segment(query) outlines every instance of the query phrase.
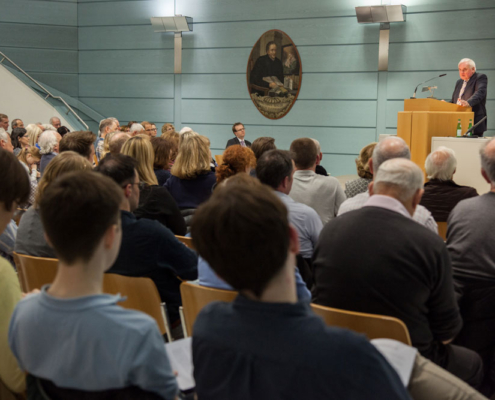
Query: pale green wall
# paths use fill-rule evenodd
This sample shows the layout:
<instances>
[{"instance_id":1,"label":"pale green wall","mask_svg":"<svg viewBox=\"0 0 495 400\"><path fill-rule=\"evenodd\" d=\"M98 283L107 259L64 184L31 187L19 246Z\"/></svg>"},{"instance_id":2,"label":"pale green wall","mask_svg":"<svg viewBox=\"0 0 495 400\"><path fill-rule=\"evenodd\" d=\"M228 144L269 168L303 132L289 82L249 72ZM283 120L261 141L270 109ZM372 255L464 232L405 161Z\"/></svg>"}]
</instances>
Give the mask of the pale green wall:
<instances>
[{"instance_id":1,"label":"pale green wall","mask_svg":"<svg viewBox=\"0 0 495 400\"><path fill-rule=\"evenodd\" d=\"M274 136L279 148L287 148L295 137L310 136L320 140L324 153L323 165L334 175L354 173L354 157L363 146L377 138L379 133L395 133L398 110L402 110L402 100L410 96L416 84L431 76L446 72L448 76L433 82L440 86L437 95L444 98L450 97L457 75L457 61L466 56L477 61L478 70L488 75L490 86L488 92L489 134L495 134L495 94L490 88L495 78L495 0L403 0L408 8L407 22L392 25L389 72L378 73L378 25L357 25L354 6L380 4L379 0L127 0L114 1L81 0L77 2L0 0L0 49L11 52L49 84L72 95L102 114L126 120L150 120L157 123L174 122L177 128L189 126L209 137L216 153L221 152L231 135L230 125L236 121L244 121L250 140L260 136ZM277 121L268 120L259 113L249 99L245 78L246 64L252 47L262 33L270 29L280 29L287 33L297 45L302 58L303 80L298 100L288 115ZM173 75L173 34L154 34L149 17L171 15L175 13L194 17L194 32L184 34L183 75ZM30 4L21 10L19 4ZM95 121L88 121L95 130Z\"/></svg>"}]
</instances>

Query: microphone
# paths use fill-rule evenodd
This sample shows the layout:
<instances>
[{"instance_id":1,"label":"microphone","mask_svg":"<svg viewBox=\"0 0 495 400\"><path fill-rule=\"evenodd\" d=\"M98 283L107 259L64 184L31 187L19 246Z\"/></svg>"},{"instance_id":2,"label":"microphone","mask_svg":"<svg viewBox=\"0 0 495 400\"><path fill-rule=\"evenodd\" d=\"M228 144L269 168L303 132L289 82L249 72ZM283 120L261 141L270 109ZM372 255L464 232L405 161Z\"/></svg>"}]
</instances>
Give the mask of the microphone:
<instances>
[{"instance_id":1,"label":"microphone","mask_svg":"<svg viewBox=\"0 0 495 400\"><path fill-rule=\"evenodd\" d=\"M480 136L474 135L469 136L470 133L479 125L488 118L486 116L483 118L469 129L462 137L477 138Z\"/></svg>"},{"instance_id":2,"label":"microphone","mask_svg":"<svg viewBox=\"0 0 495 400\"><path fill-rule=\"evenodd\" d=\"M416 98L416 94L418 87L425 83L437 78L442 77L447 75L446 73L438 76L436 76L425 81L417 85L414 91L414 93L411 99L415 99Z\"/></svg>"}]
</instances>

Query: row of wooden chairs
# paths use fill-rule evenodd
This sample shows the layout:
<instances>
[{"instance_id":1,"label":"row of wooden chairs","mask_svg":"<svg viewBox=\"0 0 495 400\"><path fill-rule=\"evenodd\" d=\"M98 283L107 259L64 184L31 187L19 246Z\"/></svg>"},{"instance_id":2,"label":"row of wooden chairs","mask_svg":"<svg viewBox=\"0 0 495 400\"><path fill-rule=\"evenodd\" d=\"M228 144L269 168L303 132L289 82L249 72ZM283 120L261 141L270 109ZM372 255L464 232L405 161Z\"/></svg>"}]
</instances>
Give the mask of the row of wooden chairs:
<instances>
[{"instance_id":1,"label":"row of wooden chairs","mask_svg":"<svg viewBox=\"0 0 495 400\"><path fill-rule=\"evenodd\" d=\"M120 304L125 308L138 310L146 313L155 319L162 334L166 333L170 341L173 340L167 315L160 300L159 294L153 282L148 278L127 277L120 275L108 273L104 275L103 288L104 292L114 294L118 293L128 298ZM311 304L313 311L325 321L327 325L347 328L365 334L369 339L380 338L390 338L411 345L411 341L407 328L403 322L396 318L385 316L347 311ZM214 301L232 302L237 295L237 292L210 288L189 282L182 282L180 287L183 305L180 310L183 331L186 337L192 334L195 320L202 308ZM24 292L40 289L44 285L53 282L56 275L58 260L54 259L35 257L14 253L14 259L16 263L21 287Z\"/></svg>"}]
</instances>

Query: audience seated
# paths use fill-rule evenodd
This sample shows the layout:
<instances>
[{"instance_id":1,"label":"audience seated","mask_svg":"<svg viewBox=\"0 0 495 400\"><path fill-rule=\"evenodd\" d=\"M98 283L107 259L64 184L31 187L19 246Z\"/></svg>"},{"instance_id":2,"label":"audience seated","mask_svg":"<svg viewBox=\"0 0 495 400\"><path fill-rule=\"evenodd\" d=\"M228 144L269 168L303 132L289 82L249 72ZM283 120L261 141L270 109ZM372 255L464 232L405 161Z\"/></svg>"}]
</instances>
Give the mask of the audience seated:
<instances>
[{"instance_id":1,"label":"audience seated","mask_svg":"<svg viewBox=\"0 0 495 400\"><path fill-rule=\"evenodd\" d=\"M144 128L144 133L150 137L151 138L156 137L157 133L156 125L148 121L144 121L140 123Z\"/></svg>"},{"instance_id":2,"label":"audience seated","mask_svg":"<svg viewBox=\"0 0 495 400\"><path fill-rule=\"evenodd\" d=\"M59 152L59 143L62 138L58 132L54 131L44 131L40 136L38 142L41 156L40 167L40 173L42 177L45 169L48 164Z\"/></svg>"},{"instance_id":3,"label":"audience seated","mask_svg":"<svg viewBox=\"0 0 495 400\"><path fill-rule=\"evenodd\" d=\"M227 187L220 185L209 200L199 208L193 221L192 234L194 246L219 276L241 293L233 303L212 303L202 310L195 323L193 337L193 361L197 395L199 399L258 399L342 399L346 398L387 399L410 399L406 391L394 370L364 337L341 329L328 327L312 313L308 303L297 301L294 273L295 257L299 251L298 234L288 221L287 210L282 201L266 186L237 186Z\"/></svg>"},{"instance_id":4,"label":"audience seated","mask_svg":"<svg viewBox=\"0 0 495 400\"><path fill-rule=\"evenodd\" d=\"M490 185L490 191L480 196L461 201L451 212L448 220L447 245L452 262L454 279L460 297L459 302L464 325L455 342L479 352L485 363L486 379L492 386L488 389L491 396L495 391L495 285L495 249L494 245L495 233L494 227L495 221L494 209L495 205L495 141L491 140L480 150L481 158L481 172L484 178Z\"/></svg>"},{"instance_id":5,"label":"audience seated","mask_svg":"<svg viewBox=\"0 0 495 400\"><path fill-rule=\"evenodd\" d=\"M196 209L200 204L208 199L211 195L213 186L216 182L215 173L211 171L210 166L211 153L209 148L210 142L205 136L197 135L190 135L188 138L184 139L179 147L179 152L171 171L171 176L164 185L173 197L180 209Z\"/></svg>"},{"instance_id":6,"label":"audience seated","mask_svg":"<svg viewBox=\"0 0 495 400\"><path fill-rule=\"evenodd\" d=\"M105 391L121 394L112 398L133 398L146 399L159 397L170 400L176 399L178 388L176 380L166 354L163 341L155 321L149 316L140 312L119 307L117 303L123 299L120 295L102 294L103 274L115 261L119 252L122 234L120 223L119 208L123 198L121 190L111 179L91 171L83 171L65 175L47 187L39 206L41 216L47 237L54 247L59 263L56 277L52 284L44 286L41 293L28 296L18 304L13 314L9 332L9 344L22 369L33 378L39 378L44 391L52 394L51 398L82 398L82 394L68 396L72 391L93 392L101 398ZM28 390L41 398L42 391L34 379L28 379ZM84 398L93 398L89 392ZM133 393L134 397L124 395ZM156 396L147 396L148 392Z\"/></svg>"},{"instance_id":7,"label":"audience seated","mask_svg":"<svg viewBox=\"0 0 495 400\"><path fill-rule=\"evenodd\" d=\"M12 131L11 138L12 144L14 148L14 156L18 156L21 151L26 148L29 147L29 137L28 137L26 129L22 128L14 128Z\"/></svg>"},{"instance_id":8,"label":"audience seated","mask_svg":"<svg viewBox=\"0 0 495 400\"><path fill-rule=\"evenodd\" d=\"M202 286L210 287L227 290L233 290L232 286L227 283L214 272L209 265L200 255L198 258L198 274L199 284ZM261 182L257 179L251 177L245 173L239 173L223 182L223 185L230 187L234 185L241 185L245 187L254 186L261 186ZM295 281L298 300L302 300L309 301L311 298L311 294L307 287L306 283L303 279L299 270L296 265L295 270ZM292 162L289 156L289 160L292 166ZM318 222L320 218L316 215Z\"/></svg>"},{"instance_id":9,"label":"audience seated","mask_svg":"<svg viewBox=\"0 0 495 400\"><path fill-rule=\"evenodd\" d=\"M317 148L313 140L309 138L301 138L293 141L290 148L295 165L295 170L292 187L289 196L297 202L305 204L316 210L324 225L336 216L340 206L345 201L345 196L340 184L336 178L327 176L323 176L315 173L318 157Z\"/></svg>"},{"instance_id":10,"label":"audience seated","mask_svg":"<svg viewBox=\"0 0 495 400\"><path fill-rule=\"evenodd\" d=\"M0 362L0 381L6 385L10 390L16 393L22 393L25 389L25 378L24 374L20 369L9 347L7 339L10 319L16 305L21 298L21 292L17 276L11 264L4 259L0 257ZM30 188L29 181L24 170L13 155L6 151L0 149L0 171L4 174L0 180L0 234L4 230L11 221L17 206L26 202L30 192Z\"/></svg>"},{"instance_id":11,"label":"audience seated","mask_svg":"<svg viewBox=\"0 0 495 400\"><path fill-rule=\"evenodd\" d=\"M101 161L96 170L103 174L112 178L122 189L124 196L121 206L122 242L118 258L108 272L131 276L142 276L152 278L160 294L162 301L166 302L171 321L177 325L179 318L178 309L181 303L179 278L187 280L197 279L197 257L195 253L177 240L173 233L157 221L153 221L145 218L138 220L132 213L139 205L139 177L136 167L136 162L133 158L121 154L116 155L108 155Z\"/></svg>"},{"instance_id":12,"label":"audience seated","mask_svg":"<svg viewBox=\"0 0 495 400\"><path fill-rule=\"evenodd\" d=\"M99 127L100 136L99 137L95 144L95 149L96 147L95 153L99 161L104 155L104 145L105 139L108 134L117 130L118 125L118 121L113 118L106 118L101 121Z\"/></svg>"},{"instance_id":13,"label":"audience seated","mask_svg":"<svg viewBox=\"0 0 495 400\"><path fill-rule=\"evenodd\" d=\"M361 209L347 213L330 222L323 228L314 255L314 269L315 287L313 294L315 303L326 306L361 312L393 316L402 320L408 328L413 345L424 356L476 388L480 385L483 375L481 359L476 353L465 348L449 344L460 331L462 323L454 292L450 259L445 245L440 237L411 219L420 200L423 190L423 174L420 168L407 159L395 158L381 164L370 187L371 196Z\"/></svg>"},{"instance_id":14,"label":"audience seated","mask_svg":"<svg viewBox=\"0 0 495 400\"><path fill-rule=\"evenodd\" d=\"M173 124L169 123L165 123L161 128L162 136L166 136L166 134L173 132L175 132L175 128Z\"/></svg>"},{"instance_id":15,"label":"audience seated","mask_svg":"<svg viewBox=\"0 0 495 400\"><path fill-rule=\"evenodd\" d=\"M148 138L143 138L138 135L127 140L122 149L121 153L129 156L133 158L137 161L136 166L140 182L139 188L140 192L138 208L134 210L134 214L138 219L145 218L158 221L167 227L176 235L185 235L187 231L186 224L177 205L167 189L159 185L153 170L154 154L153 148Z\"/></svg>"},{"instance_id":16,"label":"audience seated","mask_svg":"<svg viewBox=\"0 0 495 400\"><path fill-rule=\"evenodd\" d=\"M250 148L237 145L234 145L227 147L223 154L222 164L217 167L215 172L217 184L219 184L230 177L238 173L244 172L249 174L252 169L256 167L256 159L254 153Z\"/></svg>"},{"instance_id":17,"label":"audience seated","mask_svg":"<svg viewBox=\"0 0 495 400\"><path fill-rule=\"evenodd\" d=\"M420 203L430 211L435 221L442 222L447 221L449 215L453 208L462 200L473 197L478 196L476 189L471 187L457 185L453 180L453 176L456 170L457 162L454 151L449 148L441 146L436 150L428 155L425 162L425 170L430 182L425 183L424 194Z\"/></svg>"},{"instance_id":18,"label":"audience seated","mask_svg":"<svg viewBox=\"0 0 495 400\"><path fill-rule=\"evenodd\" d=\"M158 181L158 186L163 186L168 179L171 175L170 170L170 158L172 147L172 142L168 140L161 137L153 137L151 140L152 148L153 146L154 154L153 169L155 174Z\"/></svg>"},{"instance_id":19,"label":"audience seated","mask_svg":"<svg viewBox=\"0 0 495 400\"><path fill-rule=\"evenodd\" d=\"M314 209L304 204L296 202L289 196L294 180L294 168L289 152L280 150L272 150L264 154L258 161L256 168L256 175L260 181L275 190L275 194L281 199L287 208L289 213L289 222L296 228L298 235L300 247L300 253L309 265L312 265L311 259L323 225L321 220Z\"/></svg>"},{"instance_id":20,"label":"audience seated","mask_svg":"<svg viewBox=\"0 0 495 400\"><path fill-rule=\"evenodd\" d=\"M88 160L93 164L95 152L94 144L96 137L93 132L87 131L75 131L77 132L72 132L65 135L60 142L59 147L61 153L65 151L73 151L79 154Z\"/></svg>"},{"instance_id":21,"label":"audience seated","mask_svg":"<svg viewBox=\"0 0 495 400\"><path fill-rule=\"evenodd\" d=\"M120 154L122 148L126 141L131 137L128 133L122 132L118 132L116 133L110 137L109 144L109 153L114 155L116 154Z\"/></svg>"},{"instance_id":22,"label":"audience seated","mask_svg":"<svg viewBox=\"0 0 495 400\"><path fill-rule=\"evenodd\" d=\"M43 131L38 125L34 124L28 124L25 129L26 129L28 135L29 141L29 146L36 146L39 137Z\"/></svg>"},{"instance_id":23,"label":"audience seated","mask_svg":"<svg viewBox=\"0 0 495 400\"><path fill-rule=\"evenodd\" d=\"M74 152L70 151L66 151L53 159L47 167L43 176L39 183L34 205L27 210L22 217L18 228L15 246L15 250L17 253L40 257L56 258L54 250L47 242L44 233L44 229L41 220L39 208L39 203L43 197L46 188L60 176L72 171L91 170L92 166L90 162ZM69 219L66 224L71 224ZM90 216L84 216L88 218L93 218Z\"/></svg>"},{"instance_id":24,"label":"audience seated","mask_svg":"<svg viewBox=\"0 0 495 400\"><path fill-rule=\"evenodd\" d=\"M358 179L353 180L345 182L345 194L348 199L353 197L357 195L368 191L368 186L371 182L373 178L373 174L370 169L370 165L369 160L371 159L373 151L377 143L372 143L361 149L358 157L355 161L357 168Z\"/></svg>"},{"instance_id":25,"label":"audience seated","mask_svg":"<svg viewBox=\"0 0 495 400\"><path fill-rule=\"evenodd\" d=\"M21 164L25 169L30 179L31 192L28 201L27 206L34 204L40 173L37 168L42 156L38 148L34 146L23 149L19 154L18 159Z\"/></svg>"},{"instance_id":26,"label":"audience seated","mask_svg":"<svg viewBox=\"0 0 495 400\"><path fill-rule=\"evenodd\" d=\"M409 148L403 139L395 136L391 136L385 138L376 145L372 154L372 158L368 161L370 171L373 175L377 171L382 163L388 160L396 158L402 158L410 160L411 156ZM432 231L438 234L438 227L430 212L425 207L418 205L412 218L418 223L423 225ZM360 209L366 203L370 196L369 192L367 191L346 200L340 207L338 216L350 211Z\"/></svg>"},{"instance_id":27,"label":"audience seated","mask_svg":"<svg viewBox=\"0 0 495 400\"><path fill-rule=\"evenodd\" d=\"M326 170L322 165L321 167L321 162L323 155L319 141L315 139L312 139L314 142L316 146L317 150L317 164L315 168L315 173L320 175L327 176L328 176L328 172Z\"/></svg>"}]
</instances>

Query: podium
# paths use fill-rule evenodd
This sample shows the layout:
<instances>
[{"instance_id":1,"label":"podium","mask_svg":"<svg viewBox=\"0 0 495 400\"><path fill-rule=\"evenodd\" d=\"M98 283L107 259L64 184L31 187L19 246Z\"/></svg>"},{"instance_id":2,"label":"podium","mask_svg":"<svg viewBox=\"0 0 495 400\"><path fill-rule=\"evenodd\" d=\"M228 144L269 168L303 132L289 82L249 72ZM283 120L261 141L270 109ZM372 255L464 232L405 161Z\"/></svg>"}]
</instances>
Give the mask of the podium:
<instances>
[{"instance_id":1,"label":"podium","mask_svg":"<svg viewBox=\"0 0 495 400\"><path fill-rule=\"evenodd\" d=\"M433 99L425 98L427 99L408 99L404 100L404 112L398 112L397 135L406 141L411 151L411 160L417 164L424 171L424 165L426 157L431 151L431 147L432 137L455 137L458 120L460 119L463 133L468 129L470 119L474 120L474 114L471 107L464 107L454 104Z\"/></svg>"}]
</instances>

